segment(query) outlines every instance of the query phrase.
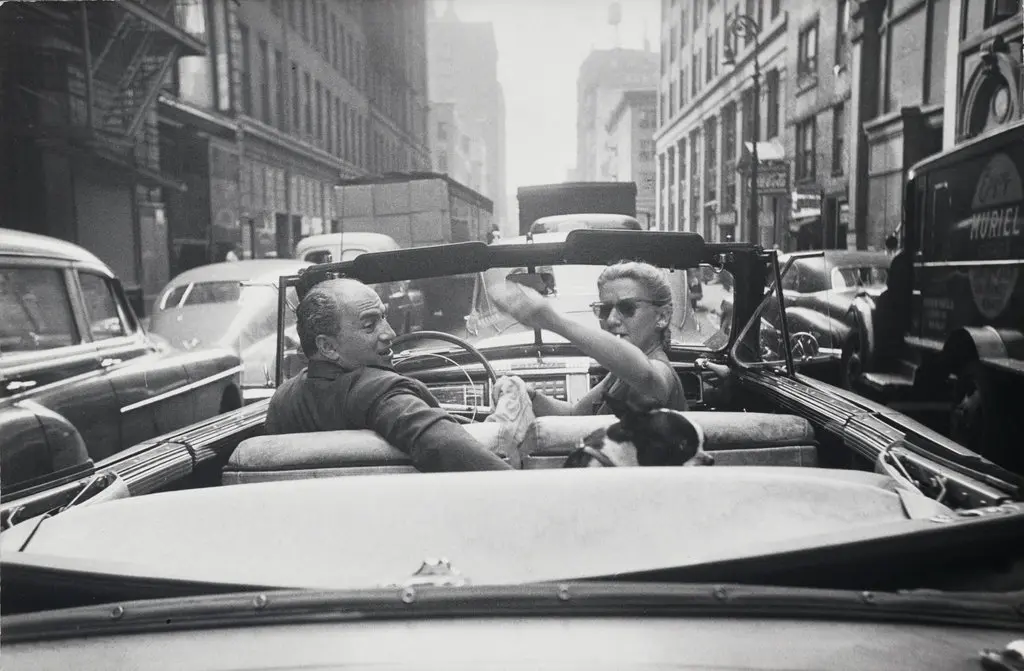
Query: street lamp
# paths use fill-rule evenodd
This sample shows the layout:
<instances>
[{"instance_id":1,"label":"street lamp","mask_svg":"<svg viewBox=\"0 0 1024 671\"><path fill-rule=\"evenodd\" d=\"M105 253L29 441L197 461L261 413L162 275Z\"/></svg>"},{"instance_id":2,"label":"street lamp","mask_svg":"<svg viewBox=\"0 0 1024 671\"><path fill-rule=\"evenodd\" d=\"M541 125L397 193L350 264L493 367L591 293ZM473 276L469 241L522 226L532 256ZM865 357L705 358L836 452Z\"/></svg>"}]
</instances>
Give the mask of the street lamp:
<instances>
[{"instance_id":1,"label":"street lamp","mask_svg":"<svg viewBox=\"0 0 1024 671\"><path fill-rule=\"evenodd\" d=\"M758 151L760 116L760 66L758 58L760 47L759 38L760 26L752 17L736 13L730 18L726 27L726 33L732 33L735 39L752 37L754 42L753 63L754 67L753 80L753 103L751 168L749 241L756 244L760 241L759 220L758 163ZM735 63L735 47L725 40L723 66L732 67Z\"/></svg>"}]
</instances>

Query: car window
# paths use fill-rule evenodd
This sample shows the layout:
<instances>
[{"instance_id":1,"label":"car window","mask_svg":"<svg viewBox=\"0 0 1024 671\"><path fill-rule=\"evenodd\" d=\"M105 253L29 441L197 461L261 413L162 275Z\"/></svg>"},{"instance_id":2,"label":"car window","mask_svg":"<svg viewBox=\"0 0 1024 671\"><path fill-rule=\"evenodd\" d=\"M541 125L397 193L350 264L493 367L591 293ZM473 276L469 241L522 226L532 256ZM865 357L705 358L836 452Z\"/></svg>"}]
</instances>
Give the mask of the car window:
<instances>
[{"instance_id":1,"label":"car window","mask_svg":"<svg viewBox=\"0 0 1024 671\"><path fill-rule=\"evenodd\" d=\"M63 272L58 269L14 267L0 267L0 313L3 317L0 321L0 355L5 353L44 350L76 344L81 341L75 324Z\"/></svg>"},{"instance_id":2,"label":"car window","mask_svg":"<svg viewBox=\"0 0 1024 671\"><path fill-rule=\"evenodd\" d=\"M169 288L160 301L159 309L163 310L176 308L190 286L186 284L187 285L180 285Z\"/></svg>"},{"instance_id":3,"label":"car window","mask_svg":"<svg viewBox=\"0 0 1024 671\"><path fill-rule=\"evenodd\" d=\"M95 274L81 272L79 278L86 309L86 315L93 340L101 340L127 335L126 319L109 279Z\"/></svg>"},{"instance_id":4,"label":"car window","mask_svg":"<svg viewBox=\"0 0 1024 671\"><path fill-rule=\"evenodd\" d=\"M306 254L303 259L305 261L317 264L331 262L332 258L331 252L326 250L320 250L316 251L313 251Z\"/></svg>"},{"instance_id":5,"label":"car window","mask_svg":"<svg viewBox=\"0 0 1024 671\"><path fill-rule=\"evenodd\" d=\"M238 280L200 282L192 284L181 305L192 305L218 303L233 303L238 301L241 295L242 285Z\"/></svg>"},{"instance_id":6,"label":"car window","mask_svg":"<svg viewBox=\"0 0 1024 671\"><path fill-rule=\"evenodd\" d=\"M837 267L832 270L832 283L834 289L852 288L856 287L885 286L887 282L888 269L883 267L864 266L866 267Z\"/></svg>"}]
</instances>

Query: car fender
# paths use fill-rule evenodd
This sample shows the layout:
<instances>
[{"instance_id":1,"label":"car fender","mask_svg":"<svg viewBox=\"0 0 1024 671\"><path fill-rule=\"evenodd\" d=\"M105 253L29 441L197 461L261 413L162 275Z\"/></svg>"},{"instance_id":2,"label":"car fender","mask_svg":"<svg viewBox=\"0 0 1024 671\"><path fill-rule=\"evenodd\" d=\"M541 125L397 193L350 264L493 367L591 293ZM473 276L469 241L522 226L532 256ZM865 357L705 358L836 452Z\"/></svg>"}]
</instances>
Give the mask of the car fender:
<instances>
[{"instance_id":1,"label":"car fender","mask_svg":"<svg viewBox=\"0 0 1024 671\"><path fill-rule=\"evenodd\" d=\"M43 481L55 474L91 464L90 457L80 433L65 417L32 400L25 400L16 403L0 407L0 452L3 456L1 469L4 489L20 489L37 481Z\"/></svg>"},{"instance_id":2,"label":"car fender","mask_svg":"<svg viewBox=\"0 0 1024 671\"><path fill-rule=\"evenodd\" d=\"M822 346L839 349L850 329L841 320L835 319L819 310L797 307L786 307L787 326L790 333L809 332L820 338L826 334L832 339L831 343L821 343Z\"/></svg>"},{"instance_id":3,"label":"car fender","mask_svg":"<svg viewBox=\"0 0 1024 671\"><path fill-rule=\"evenodd\" d=\"M871 370L869 363L875 355L877 341L874 323L874 316L876 305L876 299L868 293L860 293L855 297L846 313L844 321L847 328L848 335L852 334L859 338L862 366L862 370Z\"/></svg>"},{"instance_id":4,"label":"car fender","mask_svg":"<svg viewBox=\"0 0 1024 671\"><path fill-rule=\"evenodd\" d=\"M222 402L230 396L236 395L239 403L241 398L241 379L243 368L241 360L237 352L226 348L209 348L186 352L169 352L165 356L180 361L187 373L195 405L195 420L200 421L237 406L230 402L231 408L221 408Z\"/></svg>"},{"instance_id":5,"label":"car fender","mask_svg":"<svg viewBox=\"0 0 1024 671\"><path fill-rule=\"evenodd\" d=\"M997 329L991 326L965 326L952 331L943 346L941 359L947 371L955 374L975 361L986 363L1001 359L1020 358L1024 355L1024 334L1015 329Z\"/></svg>"}]
</instances>

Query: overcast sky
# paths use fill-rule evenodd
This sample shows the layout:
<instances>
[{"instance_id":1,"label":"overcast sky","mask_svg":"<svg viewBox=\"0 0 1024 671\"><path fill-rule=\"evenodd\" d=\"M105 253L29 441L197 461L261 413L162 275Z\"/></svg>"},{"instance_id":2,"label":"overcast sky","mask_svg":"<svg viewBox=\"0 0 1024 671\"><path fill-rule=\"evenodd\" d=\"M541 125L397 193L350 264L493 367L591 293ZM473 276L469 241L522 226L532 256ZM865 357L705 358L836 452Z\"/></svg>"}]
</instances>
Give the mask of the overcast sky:
<instances>
[{"instance_id":1,"label":"overcast sky","mask_svg":"<svg viewBox=\"0 0 1024 671\"><path fill-rule=\"evenodd\" d=\"M576 79L581 63L592 49L612 48L615 44L615 32L608 22L610 0L454 0L455 13L461 21L488 21L493 22L499 55L498 74L506 98L507 168L506 192L514 192L517 186L562 181L575 163L576 141ZM622 20L618 28L620 47L643 48L645 29L653 51L659 48L660 0L621 0ZM445 10L448 0L432 0L435 12Z\"/></svg>"}]
</instances>

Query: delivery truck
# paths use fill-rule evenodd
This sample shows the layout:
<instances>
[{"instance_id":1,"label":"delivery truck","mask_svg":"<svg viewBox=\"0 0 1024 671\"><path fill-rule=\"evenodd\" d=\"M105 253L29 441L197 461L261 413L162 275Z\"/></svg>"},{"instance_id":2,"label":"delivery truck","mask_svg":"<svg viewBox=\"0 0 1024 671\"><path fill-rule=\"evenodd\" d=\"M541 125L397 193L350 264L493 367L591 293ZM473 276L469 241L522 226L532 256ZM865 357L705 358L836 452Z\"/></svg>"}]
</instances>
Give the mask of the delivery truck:
<instances>
[{"instance_id":1,"label":"delivery truck","mask_svg":"<svg viewBox=\"0 0 1024 671\"><path fill-rule=\"evenodd\" d=\"M334 188L336 220L332 227L339 233L367 232L386 235L405 248L470 241L487 241L493 226L493 201L443 174L427 172L414 172L362 177L343 181ZM474 276L465 276L420 281L415 288L423 292L427 313L427 328L442 330L461 323L470 310Z\"/></svg>"},{"instance_id":2,"label":"delivery truck","mask_svg":"<svg viewBox=\"0 0 1024 671\"><path fill-rule=\"evenodd\" d=\"M636 218L637 185L633 182L565 182L565 183L538 185L520 187L517 192L519 211L519 227L520 235L528 235L533 224L539 219L558 215L581 214L606 214L623 215Z\"/></svg>"}]
</instances>

